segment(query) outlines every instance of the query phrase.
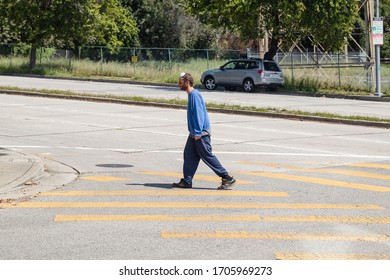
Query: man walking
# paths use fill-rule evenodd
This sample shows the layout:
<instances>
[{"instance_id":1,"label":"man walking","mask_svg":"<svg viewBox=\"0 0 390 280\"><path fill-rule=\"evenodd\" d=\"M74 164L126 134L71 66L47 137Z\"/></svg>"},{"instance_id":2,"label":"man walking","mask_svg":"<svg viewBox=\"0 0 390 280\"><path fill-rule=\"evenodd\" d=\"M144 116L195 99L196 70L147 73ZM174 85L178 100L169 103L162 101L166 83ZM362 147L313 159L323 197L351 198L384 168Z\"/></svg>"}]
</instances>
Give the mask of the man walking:
<instances>
[{"instance_id":1,"label":"man walking","mask_svg":"<svg viewBox=\"0 0 390 280\"><path fill-rule=\"evenodd\" d=\"M231 187L235 184L236 180L227 173L226 169L221 164L216 156L212 153L211 140L210 123L204 100L199 91L193 87L194 83L193 77L188 73L180 73L179 83L180 89L188 93L187 116L187 122L189 133L185 147L184 152L183 177L179 183L173 183L172 187L183 188L192 188L192 180L199 165L200 159L216 173L222 180L222 182L218 189L227 189Z\"/></svg>"}]
</instances>

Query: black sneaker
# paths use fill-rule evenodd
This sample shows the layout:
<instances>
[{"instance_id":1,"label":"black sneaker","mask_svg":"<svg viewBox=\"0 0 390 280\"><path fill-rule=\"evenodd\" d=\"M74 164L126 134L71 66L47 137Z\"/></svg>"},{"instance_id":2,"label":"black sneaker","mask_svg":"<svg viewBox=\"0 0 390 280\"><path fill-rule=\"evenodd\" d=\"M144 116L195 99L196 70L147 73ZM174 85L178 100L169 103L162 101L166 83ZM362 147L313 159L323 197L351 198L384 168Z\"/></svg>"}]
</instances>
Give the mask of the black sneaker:
<instances>
[{"instance_id":1,"label":"black sneaker","mask_svg":"<svg viewBox=\"0 0 390 280\"><path fill-rule=\"evenodd\" d=\"M184 179L181 179L179 183L173 183L172 186L174 188L192 188L192 184L188 184Z\"/></svg>"},{"instance_id":2,"label":"black sneaker","mask_svg":"<svg viewBox=\"0 0 390 280\"><path fill-rule=\"evenodd\" d=\"M222 182L220 186L217 188L220 190L225 190L231 188L236 182L236 180L232 177L228 178L230 179L223 179L222 177Z\"/></svg>"}]
</instances>

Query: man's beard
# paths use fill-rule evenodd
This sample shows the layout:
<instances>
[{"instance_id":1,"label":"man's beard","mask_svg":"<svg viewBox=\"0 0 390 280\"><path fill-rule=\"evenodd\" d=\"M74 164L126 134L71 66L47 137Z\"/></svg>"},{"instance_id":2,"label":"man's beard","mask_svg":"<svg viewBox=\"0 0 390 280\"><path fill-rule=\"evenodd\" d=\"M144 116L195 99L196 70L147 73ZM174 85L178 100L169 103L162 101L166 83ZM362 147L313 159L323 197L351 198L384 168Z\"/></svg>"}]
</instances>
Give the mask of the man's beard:
<instances>
[{"instance_id":1,"label":"man's beard","mask_svg":"<svg viewBox=\"0 0 390 280\"><path fill-rule=\"evenodd\" d=\"M182 84L180 87L181 90L186 91L187 90L189 86L186 84Z\"/></svg>"}]
</instances>

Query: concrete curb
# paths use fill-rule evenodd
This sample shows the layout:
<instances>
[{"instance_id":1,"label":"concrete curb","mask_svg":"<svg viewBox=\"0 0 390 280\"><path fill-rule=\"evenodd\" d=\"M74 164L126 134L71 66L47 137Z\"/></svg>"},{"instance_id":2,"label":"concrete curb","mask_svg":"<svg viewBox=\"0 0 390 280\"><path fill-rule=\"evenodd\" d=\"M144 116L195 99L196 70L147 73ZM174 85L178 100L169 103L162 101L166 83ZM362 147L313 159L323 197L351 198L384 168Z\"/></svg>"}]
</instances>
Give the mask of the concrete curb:
<instances>
[{"instance_id":1,"label":"concrete curb","mask_svg":"<svg viewBox=\"0 0 390 280\"><path fill-rule=\"evenodd\" d=\"M32 155L28 155L18 152L6 150L7 155L1 158L0 163L0 167L4 174L0 180L0 198L9 198L9 194L18 194L23 195L25 189L29 188L35 184L35 181L38 181L44 175L45 171L43 161L38 157Z\"/></svg>"},{"instance_id":2,"label":"concrete curb","mask_svg":"<svg viewBox=\"0 0 390 280\"><path fill-rule=\"evenodd\" d=\"M0 169L3 175L0 179L0 200L8 200L21 199L33 196L43 191L48 191L69 183L77 179L79 175L78 171L64 164L45 158L40 158L34 155L29 155L14 151L1 149L0 151L5 151L0 158Z\"/></svg>"}]
</instances>

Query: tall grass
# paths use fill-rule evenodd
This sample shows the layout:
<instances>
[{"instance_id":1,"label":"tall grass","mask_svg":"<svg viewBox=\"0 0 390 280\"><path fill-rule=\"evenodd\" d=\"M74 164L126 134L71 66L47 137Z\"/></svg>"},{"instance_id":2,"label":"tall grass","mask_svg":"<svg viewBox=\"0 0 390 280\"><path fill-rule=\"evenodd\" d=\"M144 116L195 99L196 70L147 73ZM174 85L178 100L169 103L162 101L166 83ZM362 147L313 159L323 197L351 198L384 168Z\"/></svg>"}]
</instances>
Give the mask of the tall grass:
<instances>
[{"instance_id":1,"label":"tall grass","mask_svg":"<svg viewBox=\"0 0 390 280\"><path fill-rule=\"evenodd\" d=\"M294 69L296 70L288 69L284 70L285 84L285 88L293 90L297 90L307 92L331 92L347 94L356 94L361 95L368 94L373 90L370 86L372 83L372 77L362 76L362 69L354 68L342 69Z\"/></svg>"},{"instance_id":2,"label":"tall grass","mask_svg":"<svg viewBox=\"0 0 390 280\"><path fill-rule=\"evenodd\" d=\"M166 83L177 83L179 73L184 72L190 72L193 76L197 84L200 80L201 73L207 69L217 68L226 61L219 60L193 59L186 62L144 61L135 63L109 62L98 62L87 60L43 59L37 62L37 67L31 72L28 67L29 58L17 57L0 57L0 74L13 74L17 73L26 74L34 74L52 76L77 77L125 80ZM362 68L343 68L339 69L333 68L303 69L305 68L292 69L287 67L283 69L285 80L285 89L309 92L326 92L364 95L370 93L373 89L369 87L367 81L373 81L373 77L367 77ZM390 66L383 64L381 73L383 77L390 77ZM387 80L387 84L382 84L382 92L390 96L390 85Z\"/></svg>"}]
</instances>

